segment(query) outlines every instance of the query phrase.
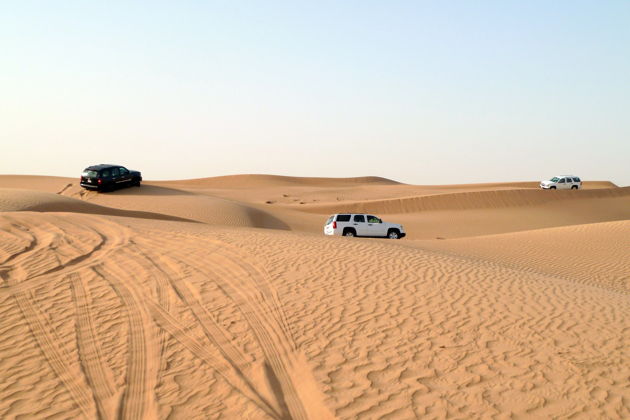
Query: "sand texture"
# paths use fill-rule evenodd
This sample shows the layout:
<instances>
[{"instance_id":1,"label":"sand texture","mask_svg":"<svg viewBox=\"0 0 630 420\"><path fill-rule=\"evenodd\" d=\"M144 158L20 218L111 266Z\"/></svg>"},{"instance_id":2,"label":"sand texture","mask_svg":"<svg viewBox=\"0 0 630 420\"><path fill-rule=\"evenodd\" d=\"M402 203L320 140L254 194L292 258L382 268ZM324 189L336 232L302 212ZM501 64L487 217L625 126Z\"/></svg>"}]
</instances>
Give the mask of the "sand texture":
<instances>
[{"instance_id":1,"label":"sand texture","mask_svg":"<svg viewBox=\"0 0 630 420\"><path fill-rule=\"evenodd\" d=\"M377 177L343 179L242 175L179 181L161 181L103 194L81 190L74 178L0 175L0 418L248 419L579 418L630 418L630 188L592 181L579 191L540 191L535 182L432 186L408 185ZM404 225L409 235L402 240L326 237L321 232L328 214L339 211L367 212Z\"/></svg>"}]
</instances>

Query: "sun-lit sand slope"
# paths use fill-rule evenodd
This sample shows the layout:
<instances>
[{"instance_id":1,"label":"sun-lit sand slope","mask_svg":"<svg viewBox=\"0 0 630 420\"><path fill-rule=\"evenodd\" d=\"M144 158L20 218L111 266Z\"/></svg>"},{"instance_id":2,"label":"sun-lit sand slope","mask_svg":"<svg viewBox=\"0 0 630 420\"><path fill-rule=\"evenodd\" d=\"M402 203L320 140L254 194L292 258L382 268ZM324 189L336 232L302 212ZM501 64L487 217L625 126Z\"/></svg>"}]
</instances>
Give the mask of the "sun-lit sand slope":
<instances>
[{"instance_id":1,"label":"sun-lit sand slope","mask_svg":"<svg viewBox=\"0 0 630 420\"><path fill-rule=\"evenodd\" d=\"M209 235L182 235L170 230L133 230L109 219L67 214L5 213L2 217L2 311L3 361L3 418L24 414L102 417L138 418L173 415L184 418L214 411L236 418L243 414L256 418L266 415L275 418L324 418L330 415L306 360L294 340L284 311L267 273L236 248Z\"/></svg>"},{"instance_id":2,"label":"sun-lit sand slope","mask_svg":"<svg viewBox=\"0 0 630 420\"><path fill-rule=\"evenodd\" d=\"M408 185L377 177L341 178L300 178L265 175L239 175L179 181L146 182L141 188L122 189L113 193L100 194L80 188L76 179L68 178L0 175L0 187L47 192L116 209L151 212L221 226L270 228L275 229L320 233L324 222L331 213L345 211L367 212L382 216L385 220L401 223L407 228L409 239L455 238L606 221L630 219L630 187L619 188L607 181L584 182L585 189L578 191L543 191L538 189L536 182L427 186ZM46 211L45 206L40 206L36 211ZM63 211L57 205L53 211Z\"/></svg>"},{"instance_id":3,"label":"sun-lit sand slope","mask_svg":"<svg viewBox=\"0 0 630 420\"><path fill-rule=\"evenodd\" d=\"M584 191L538 191L535 183L505 183L446 186L411 186L376 177L341 179L245 175L182 181L155 182L106 194L82 191L71 178L0 176L0 418L272 418L276 419L375 418L630 418L630 190L604 182L588 184ZM410 237L399 241L322 236L321 229L326 216L337 209L372 212L406 226Z\"/></svg>"},{"instance_id":4,"label":"sun-lit sand slope","mask_svg":"<svg viewBox=\"0 0 630 420\"><path fill-rule=\"evenodd\" d=\"M630 294L630 220L623 221L597 223L476 237L458 239L446 241L419 241L418 245L427 249L444 251L458 255L479 258L509 267L534 273L545 274L590 286L601 287Z\"/></svg>"}]
</instances>

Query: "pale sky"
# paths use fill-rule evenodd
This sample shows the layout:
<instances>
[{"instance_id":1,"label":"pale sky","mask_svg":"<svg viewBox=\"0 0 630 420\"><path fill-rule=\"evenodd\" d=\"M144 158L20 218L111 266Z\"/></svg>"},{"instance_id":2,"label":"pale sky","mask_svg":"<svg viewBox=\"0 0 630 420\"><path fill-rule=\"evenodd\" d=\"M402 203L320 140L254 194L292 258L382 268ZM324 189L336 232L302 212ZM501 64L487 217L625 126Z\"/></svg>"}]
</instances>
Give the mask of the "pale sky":
<instances>
[{"instance_id":1,"label":"pale sky","mask_svg":"<svg viewBox=\"0 0 630 420\"><path fill-rule=\"evenodd\" d=\"M0 173L78 176L83 168L94 163L118 163L143 172L144 179L180 179L244 173L339 177L376 175L416 184L538 180L569 172L588 180L611 180L620 185L630 185L630 1L246 1L17 1L0 4Z\"/></svg>"}]
</instances>

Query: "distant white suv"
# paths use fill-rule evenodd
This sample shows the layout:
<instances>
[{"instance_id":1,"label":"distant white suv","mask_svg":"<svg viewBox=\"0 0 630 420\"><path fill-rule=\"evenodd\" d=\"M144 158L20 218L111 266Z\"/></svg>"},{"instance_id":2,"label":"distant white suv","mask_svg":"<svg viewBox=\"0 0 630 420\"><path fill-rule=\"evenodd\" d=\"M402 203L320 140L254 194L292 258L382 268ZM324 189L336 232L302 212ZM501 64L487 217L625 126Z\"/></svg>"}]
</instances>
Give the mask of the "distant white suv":
<instances>
[{"instance_id":1,"label":"distant white suv","mask_svg":"<svg viewBox=\"0 0 630 420\"><path fill-rule=\"evenodd\" d=\"M556 176L549 180L543 181L540 182L540 188L545 189L580 189L582 185L580 178L572 175L559 175L561 176Z\"/></svg>"},{"instance_id":2,"label":"distant white suv","mask_svg":"<svg viewBox=\"0 0 630 420\"><path fill-rule=\"evenodd\" d=\"M333 214L327 221L324 227L324 235L331 235L353 236L372 237L386 237L392 239L398 239L403 238L406 234L402 225L392 223L384 222L379 218L375 216L367 214Z\"/></svg>"}]
</instances>

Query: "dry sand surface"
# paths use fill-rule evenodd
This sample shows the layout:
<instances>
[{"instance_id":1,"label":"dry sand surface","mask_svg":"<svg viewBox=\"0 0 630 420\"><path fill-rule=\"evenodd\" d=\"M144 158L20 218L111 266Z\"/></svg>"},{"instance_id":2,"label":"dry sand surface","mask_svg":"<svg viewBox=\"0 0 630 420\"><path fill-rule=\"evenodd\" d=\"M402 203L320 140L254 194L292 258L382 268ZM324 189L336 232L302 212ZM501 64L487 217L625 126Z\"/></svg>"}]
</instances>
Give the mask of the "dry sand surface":
<instances>
[{"instance_id":1,"label":"dry sand surface","mask_svg":"<svg viewBox=\"0 0 630 420\"><path fill-rule=\"evenodd\" d=\"M0 175L0 418L197 418L274 419L379 418L630 418L630 188L592 181L579 191L540 191L534 182L431 186L407 185L376 177L342 179L239 175L195 180L147 182L141 187L101 194L80 189L75 178ZM409 236L401 241L323 236L321 227L329 214L342 211L368 212L404 225Z\"/></svg>"}]
</instances>

